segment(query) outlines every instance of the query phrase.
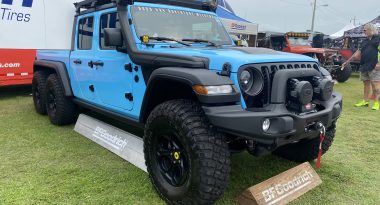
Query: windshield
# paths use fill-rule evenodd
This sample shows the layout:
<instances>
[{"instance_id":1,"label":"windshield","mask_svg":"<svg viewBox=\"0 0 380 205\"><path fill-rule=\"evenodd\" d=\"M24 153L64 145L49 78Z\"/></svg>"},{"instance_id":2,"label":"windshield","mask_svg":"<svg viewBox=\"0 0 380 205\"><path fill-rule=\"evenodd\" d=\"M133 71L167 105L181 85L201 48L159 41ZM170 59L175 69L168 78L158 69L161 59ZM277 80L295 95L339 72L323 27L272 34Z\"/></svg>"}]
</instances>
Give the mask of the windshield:
<instances>
[{"instance_id":1,"label":"windshield","mask_svg":"<svg viewBox=\"0 0 380 205\"><path fill-rule=\"evenodd\" d=\"M308 39L309 38L297 37L289 37L288 39L290 43L290 45L305 46L311 46L311 44Z\"/></svg>"},{"instance_id":2,"label":"windshield","mask_svg":"<svg viewBox=\"0 0 380 205\"><path fill-rule=\"evenodd\" d=\"M146 35L152 37L164 37L178 40L187 39L199 39L211 42L218 45L232 45L232 42L228 34L220 21L219 21L212 15L193 12L161 8L133 6L131 9L136 32L139 37Z\"/></svg>"}]
</instances>

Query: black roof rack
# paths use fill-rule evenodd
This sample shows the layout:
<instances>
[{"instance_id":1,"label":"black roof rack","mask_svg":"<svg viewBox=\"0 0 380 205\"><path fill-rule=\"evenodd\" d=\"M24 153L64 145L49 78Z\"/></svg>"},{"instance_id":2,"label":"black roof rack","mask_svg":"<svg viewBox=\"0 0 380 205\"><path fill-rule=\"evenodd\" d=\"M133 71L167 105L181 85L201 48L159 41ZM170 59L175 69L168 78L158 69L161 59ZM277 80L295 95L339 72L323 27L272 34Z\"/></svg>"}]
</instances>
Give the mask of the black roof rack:
<instances>
[{"instance_id":1,"label":"black roof rack","mask_svg":"<svg viewBox=\"0 0 380 205\"><path fill-rule=\"evenodd\" d=\"M102 7L106 5L114 5L118 4L129 5L133 5L135 1L136 2L141 2L157 4L162 4L178 6L196 9L210 11L215 12L216 8L217 8L218 0L85 0L80 2L74 3L76 10L77 14L80 14L82 10L94 9Z\"/></svg>"}]
</instances>

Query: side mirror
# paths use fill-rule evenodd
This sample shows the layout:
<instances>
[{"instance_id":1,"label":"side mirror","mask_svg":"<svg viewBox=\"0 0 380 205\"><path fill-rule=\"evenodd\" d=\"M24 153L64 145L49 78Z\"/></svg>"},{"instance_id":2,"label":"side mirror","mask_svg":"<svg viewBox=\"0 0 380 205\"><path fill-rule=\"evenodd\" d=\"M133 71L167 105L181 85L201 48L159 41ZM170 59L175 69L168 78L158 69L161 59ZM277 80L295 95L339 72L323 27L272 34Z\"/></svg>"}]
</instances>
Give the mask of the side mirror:
<instances>
[{"instance_id":1,"label":"side mirror","mask_svg":"<svg viewBox=\"0 0 380 205\"><path fill-rule=\"evenodd\" d=\"M105 46L110 47L119 47L123 46L123 38L122 33L120 28L105 28L104 31L104 40Z\"/></svg>"}]
</instances>

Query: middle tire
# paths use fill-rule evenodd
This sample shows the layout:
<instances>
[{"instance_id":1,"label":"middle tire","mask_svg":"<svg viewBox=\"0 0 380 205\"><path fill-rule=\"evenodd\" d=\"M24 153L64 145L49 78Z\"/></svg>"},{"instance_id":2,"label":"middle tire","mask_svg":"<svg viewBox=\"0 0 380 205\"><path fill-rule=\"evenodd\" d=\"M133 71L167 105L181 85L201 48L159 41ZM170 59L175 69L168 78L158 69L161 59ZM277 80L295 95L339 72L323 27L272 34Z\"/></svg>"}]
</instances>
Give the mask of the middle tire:
<instances>
[{"instance_id":1,"label":"middle tire","mask_svg":"<svg viewBox=\"0 0 380 205\"><path fill-rule=\"evenodd\" d=\"M65 96L63 87L61 82L56 74L51 74L48 78L46 84L46 105L47 113L52 124L59 125L64 125L73 123L76 117L76 107L72 100Z\"/></svg>"},{"instance_id":2,"label":"middle tire","mask_svg":"<svg viewBox=\"0 0 380 205\"><path fill-rule=\"evenodd\" d=\"M230 168L230 155L227 144L222 134L213 129L207 121L202 109L197 103L187 100L172 100L159 105L153 110L148 119L146 124L144 138L144 151L146 163L150 178L158 194L169 204L211 204L221 197L228 183Z\"/></svg>"}]
</instances>

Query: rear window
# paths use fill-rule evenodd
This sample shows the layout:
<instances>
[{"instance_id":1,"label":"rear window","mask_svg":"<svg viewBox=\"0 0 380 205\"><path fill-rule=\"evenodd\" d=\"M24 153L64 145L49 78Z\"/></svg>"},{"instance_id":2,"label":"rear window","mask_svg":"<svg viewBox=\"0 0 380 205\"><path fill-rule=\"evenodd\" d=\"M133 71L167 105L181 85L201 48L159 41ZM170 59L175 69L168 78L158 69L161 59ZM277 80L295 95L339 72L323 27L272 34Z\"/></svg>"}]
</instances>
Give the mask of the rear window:
<instances>
[{"instance_id":1,"label":"rear window","mask_svg":"<svg viewBox=\"0 0 380 205\"><path fill-rule=\"evenodd\" d=\"M83 18L79 20L78 25L78 45L77 45L79 50L89 50L92 48L93 30L93 17L86 17L88 18Z\"/></svg>"}]
</instances>

